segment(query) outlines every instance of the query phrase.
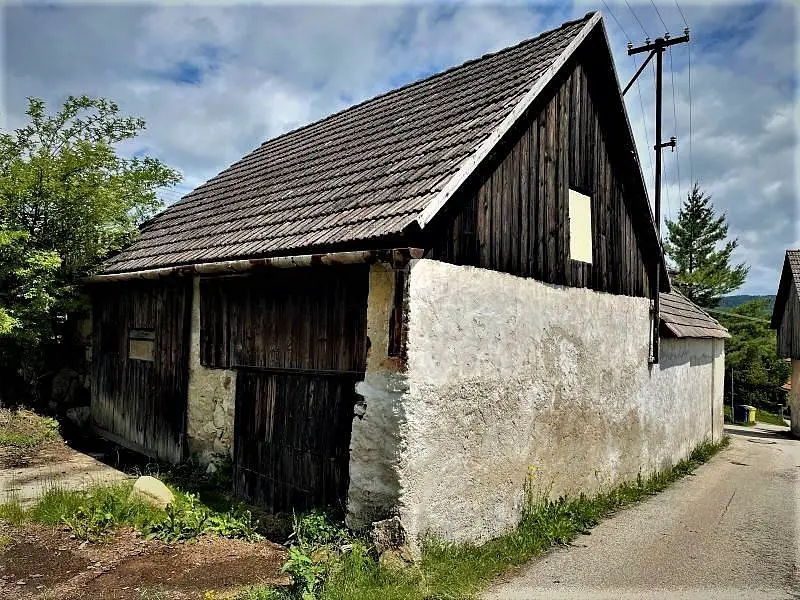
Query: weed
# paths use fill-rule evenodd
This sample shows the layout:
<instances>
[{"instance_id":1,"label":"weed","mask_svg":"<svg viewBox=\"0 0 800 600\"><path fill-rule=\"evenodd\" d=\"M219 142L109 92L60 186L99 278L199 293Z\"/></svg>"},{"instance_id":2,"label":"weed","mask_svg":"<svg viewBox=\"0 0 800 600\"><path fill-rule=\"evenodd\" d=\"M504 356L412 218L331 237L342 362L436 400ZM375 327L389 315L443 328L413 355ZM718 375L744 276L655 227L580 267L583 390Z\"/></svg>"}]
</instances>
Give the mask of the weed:
<instances>
[{"instance_id":1,"label":"weed","mask_svg":"<svg viewBox=\"0 0 800 600\"><path fill-rule=\"evenodd\" d=\"M314 510L300 517L295 516L293 522L293 532L290 536L288 558L281 570L293 577L294 584L291 591L302 600L314 600L329 572L332 565L337 562L339 553L345 548L349 550L353 547L351 536L345 528L337 524L324 511Z\"/></svg>"},{"instance_id":2,"label":"weed","mask_svg":"<svg viewBox=\"0 0 800 600\"><path fill-rule=\"evenodd\" d=\"M158 586L155 587L142 589L139 594L139 600L165 600L166 596L162 588Z\"/></svg>"},{"instance_id":3,"label":"weed","mask_svg":"<svg viewBox=\"0 0 800 600\"><path fill-rule=\"evenodd\" d=\"M25 512L17 502L8 502L0 505L0 521L5 521L12 525L19 525L25 521Z\"/></svg>"},{"instance_id":4,"label":"weed","mask_svg":"<svg viewBox=\"0 0 800 600\"><path fill-rule=\"evenodd\" d=\"M235 596L233 600L293 600L293 596L291 592L287 590L260 586L255 586L242 591ZM212 595L210 598L204 598L204 600L216 600Z\"/></svg>"},{"instance_id":5,"label":"weed","mask_svg":"<svg viewBox=\"0 0 800 600\"><path fill-rule=\"evenodd\" d=\"M0 535L0 553L1 553L11 544L12 540L11 536L5 535Z\"/></svg>"},{"instance_id":6,"label":"weed","mask_svg":"<svg viewBox=\"0 0 800 600\"><path fill-rule=\"evenodd\" d=\"M89 508L81 506L69 517L63 517L63 523L72 531L72 537L82 540L95 541L105 540L111 531L115 529L117 524L112 513L109 506L93 506Z\"/></svg>"},{"instance_id":7,"label":"weed","mask_svg":"<svg viewBox=\"0 0 800 600\"><path fill-rule=\"evenodd\" d=\"M48 417L44 417L25 409L0 409L0 447L6 447L20 449L30 449L48 440L59 439L59 426L56 420Z\"/></svg>"},{"instance_id":8,"label":"weed","mask_svg":"<svg viewBox=\"0 0 800 600\"><path fill-rule=\"evenodd\" d=\"M325 600L365 600L375 598L390 600L415 600L471 597L478 593L486 584L506 570L521 565L552 547L566 544L621 508L662 490L679 478L688 474L729 443L725 437L719 444L705 443L697 447L687 459L670 468L646 478L641 476L634 480L592 497L583 495L573 498L547 499L543 497L535 498L530 494L531 486L526 486L528 501L519 524L515 529L479 546L471 544L456 544L430 539L424 542L421 561L415 568L394 571L384 568L369 554L354 552L343 554L320 589L318 596ZM531 469L529 480L535 475Z\"/></svg>"},{"instance_id":9,"label":"weed","mask_svg":"<svg viewBox=\"0 0 800 600\"><path fill-rule=\"evenodd\" d=\"M170 542L193 539L205 533L215 534L222 537L237 538L254 541L262 538L256 531L258 523L252 517L251 513L241 505L225 512L216 512L199 502L197 495L179 493L175 502L167 506L165 518L147 524L144 530L147 539L159 539Z\"/></svg>"}]
</instances>

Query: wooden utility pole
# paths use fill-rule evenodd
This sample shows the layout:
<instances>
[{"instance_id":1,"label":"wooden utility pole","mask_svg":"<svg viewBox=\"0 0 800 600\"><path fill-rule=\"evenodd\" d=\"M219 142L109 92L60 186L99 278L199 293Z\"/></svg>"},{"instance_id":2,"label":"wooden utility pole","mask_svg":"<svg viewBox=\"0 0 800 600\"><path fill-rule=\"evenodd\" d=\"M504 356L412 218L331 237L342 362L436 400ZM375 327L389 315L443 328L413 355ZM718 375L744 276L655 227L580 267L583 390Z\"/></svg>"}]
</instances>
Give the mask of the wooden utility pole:
<instances>
[{"instance_id":1,"label":"wooden utility pole","mask_svg":"<svg viewBox=\"0 0 800 600\"><path fill-rule=\"evenodd\" d=\"M677 143L676 137L672 136L668 142L662 142L662 88L663 54L666 48L677 44L689 42L689 29L686 28L683 36L671 38L668 33L652 42L648 38L643 46L635 47L628 43L628 55L633 55L645 52L651 52L623 91L623 95L627 92L652 58L656 56L655 133L655 145L656 159L655 168L654 209L659 250L663 255L663 248L661 240L661 152L663 147L670 147L674 149ZM653 293L653 330L651 363L659 363L659 357L660 302L659 301L661 270L661 261L660 256L656 266L655 281Z\"/></svg>"}]
</instances>

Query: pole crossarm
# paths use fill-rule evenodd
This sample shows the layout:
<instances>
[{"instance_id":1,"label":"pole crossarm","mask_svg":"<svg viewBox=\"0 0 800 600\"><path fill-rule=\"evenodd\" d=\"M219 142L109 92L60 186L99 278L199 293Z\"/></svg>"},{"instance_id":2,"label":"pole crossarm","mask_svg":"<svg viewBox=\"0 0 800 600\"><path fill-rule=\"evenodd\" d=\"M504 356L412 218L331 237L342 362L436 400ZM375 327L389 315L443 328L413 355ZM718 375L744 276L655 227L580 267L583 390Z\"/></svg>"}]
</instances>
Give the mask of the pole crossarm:
<instances>
[{"instance_id":1,"label":"pole crossarm","mask_svg":"<svg viewBox=\"0 0 800 600\"><path fill-rule=\"evenodd\" d=\"M660 37L651 42L649 40L642 46L628 48L628 55L633 55L649 51L661 51L670 46L682 43L687 43L691 40L687 29L685 34L676 38Z\"/></svg>"}]
</instances>

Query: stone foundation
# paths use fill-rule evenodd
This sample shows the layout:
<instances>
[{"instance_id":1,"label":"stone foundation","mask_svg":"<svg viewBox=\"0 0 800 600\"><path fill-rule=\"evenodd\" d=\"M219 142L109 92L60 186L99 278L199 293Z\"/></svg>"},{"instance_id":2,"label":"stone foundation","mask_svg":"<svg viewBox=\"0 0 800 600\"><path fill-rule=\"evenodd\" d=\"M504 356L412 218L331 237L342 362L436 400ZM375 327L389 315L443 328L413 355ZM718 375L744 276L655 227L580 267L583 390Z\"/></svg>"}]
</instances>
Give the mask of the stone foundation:
<instances>
[{"instance_id":1,"label":"stone foundation","mask_svg":"<svg viewBox=\"0 0 800 600\"><path fill-rule=\"evenodd\" d=\"M190 345L187 420L187 438L190 455L203 463L215 462L232 459L236 375L235 371L230 370L206 368L200 362L200 308L199 277L194 277L193 288Z\"/></svg>"}]
</instances>

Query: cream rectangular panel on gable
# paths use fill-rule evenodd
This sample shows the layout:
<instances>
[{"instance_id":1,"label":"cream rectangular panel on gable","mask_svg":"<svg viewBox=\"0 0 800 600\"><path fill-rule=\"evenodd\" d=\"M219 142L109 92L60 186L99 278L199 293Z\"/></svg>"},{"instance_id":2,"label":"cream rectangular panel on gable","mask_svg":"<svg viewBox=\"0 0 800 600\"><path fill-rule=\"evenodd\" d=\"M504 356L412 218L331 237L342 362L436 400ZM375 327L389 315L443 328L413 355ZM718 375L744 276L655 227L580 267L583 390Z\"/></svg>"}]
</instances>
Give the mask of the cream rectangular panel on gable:
<instances>
[{"instance_id":1,"label":"cream rectangular panel on gable","mask_svg":"<svg viewBox=\"0 0 800 600\"><path fill-rule=\"evenodd\" d=\"M570 258L576 260L592 264L592 237L591 214L591 197L569 189L569 224L570 246Z\"/></svg>"}]
</instances>

